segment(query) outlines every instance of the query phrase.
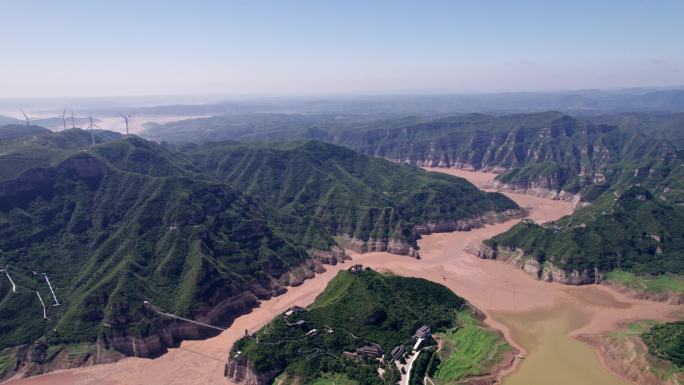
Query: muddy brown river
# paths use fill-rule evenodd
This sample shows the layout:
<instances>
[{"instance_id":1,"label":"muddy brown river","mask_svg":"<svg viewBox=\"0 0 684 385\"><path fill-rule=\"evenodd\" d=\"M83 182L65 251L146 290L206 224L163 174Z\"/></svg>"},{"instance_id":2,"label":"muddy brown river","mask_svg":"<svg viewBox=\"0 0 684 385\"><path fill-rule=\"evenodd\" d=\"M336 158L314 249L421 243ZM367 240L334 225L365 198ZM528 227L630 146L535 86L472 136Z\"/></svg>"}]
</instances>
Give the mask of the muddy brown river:
<instances>
[{"instance_id":1,"label":"muddy brown river","mask_svg":"<svg viewBox=\"0 0 684 385\"><path fill-rule=\"evenodd\" d=\"M599 358L591 348L572 338L578 334L604 332L615 329L619 322L643 319L672 320L681 315L684 307L631 299L600 285L574 287L537 281L522 271L500 262L479 259L468 253L483 240L511 228L519 220L512 220L470 231L429 235L419 241L421 260L383 253L352 254L352 262L402 275L422 277L445 285L483 311L489 325L502 331L508 340L520 350L526 358L518 360L503 378L503 385L620 385L629 384L601 366ZM238 318L228 330L213 338L200 341L185 341L179 347L156 359L127 358L116 363L63 371L35 378L10 380L11 385L70 384L166 384L225 384L229 382L223 376L223 361L232 344L248 329L257 329L292 305L306 306L311 303L340 269L348 268L351 263L336 266L280 296L264 302L250 313ZM572 203L518 194L506 194L529 211L529 218L542 223L572 213ZM449 169L432 170L464 177L480 187L485 186L494 178L495 174Z\"/></svg>"}]
</instances>

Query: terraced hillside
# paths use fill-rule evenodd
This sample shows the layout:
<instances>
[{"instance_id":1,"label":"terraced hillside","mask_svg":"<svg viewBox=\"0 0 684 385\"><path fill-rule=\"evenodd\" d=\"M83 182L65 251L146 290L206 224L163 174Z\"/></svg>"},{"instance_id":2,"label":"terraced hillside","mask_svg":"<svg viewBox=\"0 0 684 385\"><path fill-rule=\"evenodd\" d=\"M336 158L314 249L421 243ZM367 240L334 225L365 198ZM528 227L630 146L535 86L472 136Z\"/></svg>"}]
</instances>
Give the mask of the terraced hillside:
<instances>
[{"instance_id":1,"label":"terraced hillside","mask_svg":"<svg viewBox=\"0 0 684 385\"><path fill-rule=\"evenodd\" d=\"M54 361L66 366L106 361L123 355L156 356L185 338L200 338L210 334L210 329L170 320L155 313L154 308L209 323L227 325L236 316L256 305L259 299L275 295L322 270L322 263L335 263L345 257L334 229L321 223L345 223L346 215L357 213L355 233L346 234L367 243L371 237L390 236L412 241L420 224L482 216L492 219L518 207L502 195L481 193L463 179L433 175L382 160L374 160L334 146L312 142L284 145L274 151L273 163L254 163L247 169L263 187L248 186L248 177L233 180L223 173L235 159L222 145L180 152L136 137L120 138L102 132L98 145L90 146L91 132L73 130L25 139L2 141L0 194L0 263L14 280L0 279L0 358L21 362L31 375L55 368ZM273 199L282 193L268 189L298 191L293 210ZM61 306L51 307L52 296L43 273L47 273ZM370 170L387 173L374 183L361 177ZM290 190L279 184L284 179L257 179L258 175L287 176ZM298 159L305 154L309 169L297 161L279 163L275 160ZM412 201L421 202L420 211L403 210ZM210 159L219 159L225 169L212 169ZM40 299L47 304L45 320ZM318 187L328 194L315 196ZM339 161L325 161L343 154ZM307 173L316 183L308 183Z\"/></svg>"}]
</instances>

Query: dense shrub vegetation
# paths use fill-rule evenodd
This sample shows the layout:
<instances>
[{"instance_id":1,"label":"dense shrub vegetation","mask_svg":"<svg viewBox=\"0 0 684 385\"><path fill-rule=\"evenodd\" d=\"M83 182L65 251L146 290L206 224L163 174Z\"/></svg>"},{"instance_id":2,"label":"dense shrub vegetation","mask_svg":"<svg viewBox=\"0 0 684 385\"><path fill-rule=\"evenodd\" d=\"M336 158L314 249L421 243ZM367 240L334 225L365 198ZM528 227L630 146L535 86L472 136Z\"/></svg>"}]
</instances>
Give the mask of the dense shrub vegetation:
<instances>
[{"instance_id":1,"label":"dense shrub vegetation","mask_svg":"<svg viewBox=\"0 0 684 385\"><path fill-rule=\"evenodd\" d=\"M377 367L385 369L384 383L396 383L398 369L393 364L382 363L376 359L360 357L356 360L343 357L343 352L354 352L356 348L373 343L379 344L386 359L394 347L403 345L410 351L414 332L422 325L430 326L434 332L454 332L465 327L469 328L468 336L480 338L471 332L476 328L467 303L445 287L422 279L401 277L366 269L358 272L341 271L328 285L306 312L290 315L280 315L249 338L245 338L237 342L230 353L233 360L246 360L256 373L297 379L300 384L314 382L319 378L340 374L361 384L379 384L384 381L378 376ZM442 361L435 354L436 346L425 350L413 364L417 383L421 383L426 371L434 375ZM497 335L497 342L487 345L477 341L463 340L469 344L480 344L481 353L497 355L488 351L502 342ZM314 336L307 336L307 332L314 329L319 332ZM293 324L301 320L305 322L305 326L297 326ZM482 365L492 364L493 360Z\"/></svg>"},{"instance_id":2,"label":"dense shrub vegetation","mask_svg":"<svg viewBox=\"0 0 684 385\"><path fill-rule=\"evenodd\" d=\"M140 139L102 131L89 132L76 129L47 134L34 130L27 136L11 139L14 129L7 129L9 139L0 141L0 266L7 267L19 290L14 294L5 275L0 276L0 348L30 343L42 337L49 345L121 341L131 336L143 337L157 334L171 324L142 303L146 299L161 309L187 317L203 316L218 305L234 310L218 312L210 321L223 325L261 299L279 292L291 279L300 280L315 269L310 248L328 249L335 244L334 236L342 233L361 238L397 236L410 241L414 224L442 218L450 219L518 206L499 194L484 194L462 179L431 174L382 160L371 159L334 146L311 142L286 145L233 147L224 144L180 151ZM42 274L47 273L63 306L48 306L48 317L45 321L35 290L48 302L52 297ZM242 164L251 177L228 175L233 162ZM162 342L161 349L183 337L170 337ZM134 354L129 344L118 346L127 354ZM213 169L213 161L220 162L221 167ZM371 172L382 174L372 180Z\"/></svg>"},{"instance_id":3,"label":"dense shrub vegetation","mask_svg":"<svg viewBox=\"0 0 684 385\"><path fill-rule=\"evenodd\" d=\"M308 141L283 144L260 144L212 143L186 150L198 166L215 177L256 198L272 211L280 213L298 242L313 248L327 249L332 237L339 234L346 234L362 240L371 238L381 240L393 238L415 245L415 225L476 217L482 213L517 208L516 204L501 194L482 192L466 181L409 167L400 167L386 160L366 157L350 150L321 142Z\"/></svg>"},{"instance_id":4,"label":"dense shrub vegetation","mask_svg":"<svg viewBox=\"0 0 684 385\"><path fill-rule=\"evenodd\" d=\"M672 362L681 369L684 369L684 321L657 325L652 327L650 331L642 335L642 338L648 347L650 353L658 357Z\"/></svg>"},{"instance_id":5,"label":"dense shrub vegetation","mask_svg":"<svg viewBox=\"0 0 684 385\"><path fill-rule=\"evenodd\" d=\"M660 199L644 188L635 186L620 194L618 198L606 197L594 205L581 209L574 214L557 222L544 226L532 223L520 223L510 230L485 242L490 246L522 249L524 253L542 262L548 261L566 270L596 269L605 273L616 269L637 273L660 274L668 273L684 274L684 260L681 255L684 250L684 208Z\"/></svg>"}]
</instances>

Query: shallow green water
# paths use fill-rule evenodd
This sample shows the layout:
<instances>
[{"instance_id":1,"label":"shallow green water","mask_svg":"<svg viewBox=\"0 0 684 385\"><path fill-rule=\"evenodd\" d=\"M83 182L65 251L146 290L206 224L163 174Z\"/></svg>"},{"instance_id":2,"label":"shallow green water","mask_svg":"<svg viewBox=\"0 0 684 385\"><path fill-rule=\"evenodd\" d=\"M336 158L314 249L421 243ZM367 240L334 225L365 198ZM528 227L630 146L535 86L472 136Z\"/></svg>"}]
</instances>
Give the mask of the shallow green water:
<instances>
[{"instance_id":1,"label":"shallow green water","mask_svg":"<svg viewBox=\"0 0 684 385\"><path fill-rule=\"evenodd\" d=\"M494 318L510 328L513 339L527 350L527 356L521 363L515 372L504 378L503 385L630 385L631 383L621 379L602 367L597 357L591 348L567 336L568 332L576 329L584 323L584 318L578 309L572 306L567 306L551 310L537 310L525 313L514 314L502 313L494 314Z\"/></svg>"}]
</instances>

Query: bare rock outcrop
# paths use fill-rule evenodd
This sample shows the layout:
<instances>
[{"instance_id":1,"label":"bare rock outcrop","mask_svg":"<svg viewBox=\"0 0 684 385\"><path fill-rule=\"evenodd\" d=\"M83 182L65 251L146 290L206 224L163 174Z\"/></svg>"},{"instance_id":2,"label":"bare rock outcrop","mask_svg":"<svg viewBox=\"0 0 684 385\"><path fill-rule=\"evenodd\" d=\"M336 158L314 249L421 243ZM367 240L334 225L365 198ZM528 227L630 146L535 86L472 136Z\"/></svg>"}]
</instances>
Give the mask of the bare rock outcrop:
<instances>
[{"instance_id":1,"label":"bare rock outcrop","mask_svg":"<svg viewBox=\"0 0 684 385\"><path fill-rule=\"evenodd\" d=\"M281 369L275 368L265 373L257 374L255 370L251 367L249 362L245 359L230 357L225 366L224 375L236 383L247 385L267 385L271 384L274 378L280 373Z\"/></svg>"},{"instance_id":2,"label":"bare rock outcrop","mask_svg":"<svg viewBox=\"0 0 684 385\"><path fill-rule=\"evenodd\" d=\"M640 385L677 385L682 383L684 376L672 369L674 365L670 362L662 360L649 354L648 349L639 336L632 333L613 333L607 334L580 335L578 339L594 348L600 358L601 363L612 372L623 378Z\"/></svg>"},{"instance_id":3,"label":"bare rock outcrop","mask_svg":"<svg viewBox=\"0 0 684 385\"><path fill-rule=\"evenodd\" d=\"M580 270L571 270L563 269L548 261L541 262L532 257L527 255L520 249L513 249L499 246L493 247L483 244L474 252L477 257L485 259L496 259L516 266L537 279L549 282L555 282L568 285L579 285L600 283L603 279L603 274L596 268Z\"/></svg>"},{"instance_id":4,"label":"bare rock outcrop","mask_svg":"<svg viewBox=\"0 0 684 385\"><path fill-rule=\"evenodd\" d=\"M481 228L487 225L505 221L510 219L521 218L525 216L525 211L521 209L511 209L500 212L490 211L475 217L456 220L447 220L434 222L430 222L420 225L416 225L415 232L419 235L424 235L426 234L459 231L469 231L477 228Z\"/></svg>"},{"instance_id":5,"label":"bare rock outcrop","mask_svg":"<svg viewBox=\"0 0 684 385\"><path fill-rule=\"evenodd\" d=\"M577 204L580 199L580 195L557 189L554 183L550 182L537 184L538 183L527 184L505 183L494 179L490 187L499 191L503 191L520 194L524 194L554 200L572 201Z\"/></svg>"},{"instance_id":6,"label":"bare rock outcrop","mask_svg":"<svg viewBox=\"0 0 684 385\"><path fill-rule=\"evenodd\" d=\"M399 255L405 255L416 258L419 258L419 254L417 248L405 240L394 238L385 239L375 238L369 238L367 241L344 234L339 236L341 246L358 253L377 252L386 252Z\"/></svg>"}]
</instances>

